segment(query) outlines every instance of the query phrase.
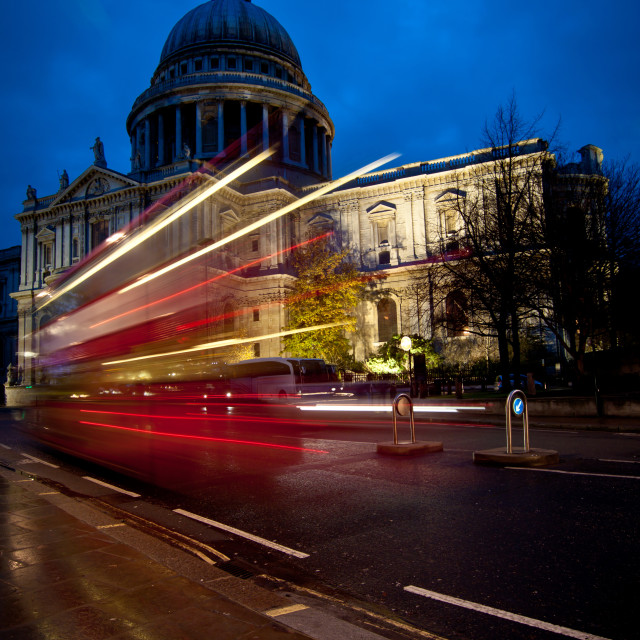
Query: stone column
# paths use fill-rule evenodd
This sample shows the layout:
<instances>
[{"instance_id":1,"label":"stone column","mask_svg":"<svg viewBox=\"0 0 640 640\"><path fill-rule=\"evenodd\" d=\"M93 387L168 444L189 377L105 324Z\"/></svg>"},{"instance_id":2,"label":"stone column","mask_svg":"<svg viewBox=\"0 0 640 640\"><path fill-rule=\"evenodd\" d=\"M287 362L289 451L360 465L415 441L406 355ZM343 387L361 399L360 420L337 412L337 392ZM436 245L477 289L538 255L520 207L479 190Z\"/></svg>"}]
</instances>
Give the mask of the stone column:
<instances>
[{"instance_id":1,"label":"stone column","mask_svg":"<svg viewBox=\"0 0 640 640\"><path fill-rule=\"evenodd\" d=\"M326 133L324 129L321 129L320 134L320 139L321 161L321 173L324 177L328 177L327 154Z\"/></svg>"},{"instance_id":2,"label":"stone column","mask_svg":"<svg viewBox=\"0 0 640 640\"><path fill-rule=\"evenodd\" d=\"M163 114L159 112L158 117L158 166L161 166L165 164L165 151L164 128L164 121Z\"/></svg>"},{"instance_id":3,"label":"stone column","mask_svg":"<svg viewBox=\"0 0 640 640\"><path fill-rule=\"evenodd\" d=\"M218 131L218 153L221 153L224 149L224 104L221 99L218 103L218 115L217 119Z\"/></svg>"},{"instance_id":4,"label":"stone column","mask_svg":"<svg viewBox=\"0 0 640 640\"><path fill-rule=\"evenodd\" d=\"M145 127L144 131L145 143L145 148L144 161L146 170L151 170L151 126L150 119L147 117L145 120Z\"/></svg>"},{"instance_id":5,"label":"stone column","mask_svg":"<svg viewBox=\"0 0 640 640\"><path fill-rule=\"evenodd\" d=\"M283 159L284 162L288 163L290 162L289 149L289 112L283 109L282 112L282 137Z\"/></svg>"},{"instance_id":6,"label":"stone column","mask_svg":"<svg viewBox=\"0 0 640 640\"><path fill-rule=\"evenodd\" d=\"M241 134L241 154L242 156L246 155L247 151L247 130L246 107L246 101L242 100L240 103L240 112Z\"/></svg>"},{"instance_id":7,"label":"stone column","mask_svg":"<svg viewBox=\"0 0 640 640\"><path fill-rule=\"evenodd\" d=\"M197 100L196 105L196 144L195 153L196 157L200 157L202 154L202 113L201 102Z\"/></svg>"},{"instance_id":8,"label":"stone column","mask_svg":"<svg viewBox=\"0 0 640 640\"><path fill-rule=\"evenodd\" d=\"M300 127L300 152L301 156L300 161L303 166L307 167L306 158L306 151L305 134L304 113L301 112L299 115Z\"/></svg>"},{"instance_id":9,"label":"stone column","mask_svg":"<svg viewBox=\"0 0 640 640\"><path fill-rule=\"evenodd\" d=\"M326 141L327 139L327 178L330 179L332 178L332 155L331 153L332 143L331 139L327 136Z\"/></svg>"},{"instance_id":10,"label":"stone column","mask_svg":"<svg viewBox=\"0 0 640 640\"><path fill-rule=\"evenodd\" d=\"M269 147L269 110L267 104L263 104L262 107L263 112L262 115L262 141L263 151L267 151Z\"/></svg>"},{"instance_id":11,"label":"stone column","mask_svg":"<svg viewBox=\"0 0 640 640\"><path fill-rule=\"evenodd\" d=\"M314 124L312 139L313 141L313 146L312 150L313 154L313 170L317 173L319 173L319 165L318 142L319 129L317 123Z\"/></svg>"},{"instance_id":12,"label":"stone column","mask_svg":"<svg viewBox=\"0 0 640 640\"><path fill-rule=\"evenodd\" d=\"M176 124L175 147L175 152L174 161L180 159L182 155L182 127L181 110L181 106L178 104L176 107Z\"/></svg>"}]
</instances>

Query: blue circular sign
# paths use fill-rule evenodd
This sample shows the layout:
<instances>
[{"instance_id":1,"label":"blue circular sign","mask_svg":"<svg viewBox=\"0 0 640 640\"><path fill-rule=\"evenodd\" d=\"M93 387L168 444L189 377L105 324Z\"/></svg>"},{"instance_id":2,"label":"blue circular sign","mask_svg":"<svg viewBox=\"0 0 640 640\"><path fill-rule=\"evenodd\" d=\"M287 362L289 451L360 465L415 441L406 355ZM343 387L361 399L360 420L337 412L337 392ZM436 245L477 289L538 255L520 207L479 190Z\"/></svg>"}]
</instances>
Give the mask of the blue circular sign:
<instances>
[{"instance_id":1,"label":"blue circular sign","mask_svg":"<svg viewBox=\"0 0 640 640\"><path fill-rule=\"evenodd\" d=\"M513 402L513 410L516 415L521 415L524 411L524 402L522 398L516 398Z\"/></svg>"}]
</instances>

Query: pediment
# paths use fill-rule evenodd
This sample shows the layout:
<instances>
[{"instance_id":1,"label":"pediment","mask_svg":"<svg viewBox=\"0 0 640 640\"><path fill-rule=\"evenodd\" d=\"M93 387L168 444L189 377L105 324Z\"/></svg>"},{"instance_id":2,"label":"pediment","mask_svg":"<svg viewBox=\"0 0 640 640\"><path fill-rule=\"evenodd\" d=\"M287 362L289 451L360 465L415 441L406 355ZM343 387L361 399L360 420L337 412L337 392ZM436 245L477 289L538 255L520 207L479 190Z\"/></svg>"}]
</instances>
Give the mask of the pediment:
<instances>
[{"instance_id":1,"label":"pediment","mask_svg":"<svg viewBox=\"0 0 640 640\"><path fill-rule=\"evenodd\" d=\"M392 203L385 201L380 201L373 205L366 210L370 218L375 219L379 219L390 218L395 216L397 209L396 205Z\"/></svg>"},{"instance_id":2,"label":"pediment","mask_svg":"<svg viewBox=\"0 0 640 640\"><path fill-rule=\"evenodd\" d=\"M439 194L435 199L436 204L441 204L450 203L459 199L464 199L467 195L465 191L458 189L448 189Z\"/></svg>"},{"instance_id":3,"label":"pediment","mask_svg":"<svg viewBox=\"0 0 640 640\"><path fill-rule=\"evenodd\" d=\"M326 227L328 226L333 227L334 223L334 220L331 215L326 213L320 212L315 214L307 221L307 225L313 227Z\"/></svg>"},{"instance_id":4,"label":"pediment","mask_svg":"<svg viewBox=\"0 0 640 640\"><path fill-rule=\"evenodd\" d=\"M140 183L121 173L92 165L77 178L70 183L68 187L61 191L51 205L52 206L66 202L79 200L90 199L127 188L135 187L140 185Z\"/></svg>"},{"instance_id":5,"label":"pediment","mask_svg":"<svg viewBox=\"0 0 640 640\"><path fill-rule=\"evenodd\" d=\"M44 243L55 240L55 230L52 226L48 225L38 231L36 235L37 240Z\"/></svg>"},{"instance_id":6,"label":"pediment","mask_svg":"<svg viewBox=\"0 0 640 640\"><path fill-rule=\"evenodd\" d=\"M223 228L229 228L235 226L240 220L239 216L233 209L229 209L219 214Z\"/></svg>"}]
</instances>

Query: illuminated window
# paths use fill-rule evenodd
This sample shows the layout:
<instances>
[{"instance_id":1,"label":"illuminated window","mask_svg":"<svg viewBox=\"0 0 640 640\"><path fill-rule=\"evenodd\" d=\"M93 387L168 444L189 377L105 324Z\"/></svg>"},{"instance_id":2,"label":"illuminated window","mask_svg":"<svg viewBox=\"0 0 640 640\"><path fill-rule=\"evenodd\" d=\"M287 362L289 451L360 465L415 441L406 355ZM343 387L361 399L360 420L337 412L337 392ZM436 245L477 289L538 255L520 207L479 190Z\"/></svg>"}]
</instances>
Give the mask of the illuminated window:
<instances>
[{"instance_id":1,"label":"illuminated window","mask_svg":"<svg viewBox=\"0 0 640 640\"><path fill-rule=\"evenodd\" d=\"M378 316L378 342L388 342L397 332L397 313L395 301L389 298L384 298L378 302L377 308Z\"/></svg>"}]
</instances>

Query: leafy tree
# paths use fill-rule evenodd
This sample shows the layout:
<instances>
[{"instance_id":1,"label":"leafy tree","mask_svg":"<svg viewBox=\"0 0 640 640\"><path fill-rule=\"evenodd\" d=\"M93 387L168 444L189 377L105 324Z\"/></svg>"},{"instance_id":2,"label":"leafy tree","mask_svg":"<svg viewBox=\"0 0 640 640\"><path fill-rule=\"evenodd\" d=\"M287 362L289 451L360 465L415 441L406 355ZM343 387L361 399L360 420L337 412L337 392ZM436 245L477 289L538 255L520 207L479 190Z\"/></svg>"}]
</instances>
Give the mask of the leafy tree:
<instances>
[{"instance_id":1,"label":"leafy tree","mask_svg":"<svg viewBox=\"0 0 640 640\"><path fill-rule=\"evenodd\" d=\"M365 288L366 283L379 276L362 276L352 262L347 249L337 250L333 245L331 237L323 237L296 250L292 258L292 264L297 278L285 303L289 318L287 330L331 324L336 326L289 335L284 338L284 350L292 356L321 358L345 368L351 361L351 344L347 336L356 326L355 309Z\"/></svg>"},{"instance_id":2,"label":"leafy tree","mask_svg":"<svg viewBox=\"0 0 640 640\"><path fill-rule=\"evenodd\" d=\"M394 335L392 339L380 346L376 357L370 358L366 361L366 365L369 370L375 373L401 373L409 370L409 353L401 348L400 344L402 337L398 335ZM410 336L412 343L410 351L411 355L421 354L425 356L426 366L430 368L438 366L441 362L440 356L435 352L432 341L424 338L416 334Z\"/></svg>"}]
</instances>

